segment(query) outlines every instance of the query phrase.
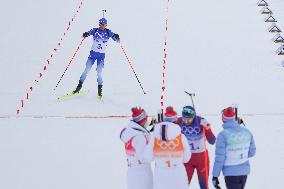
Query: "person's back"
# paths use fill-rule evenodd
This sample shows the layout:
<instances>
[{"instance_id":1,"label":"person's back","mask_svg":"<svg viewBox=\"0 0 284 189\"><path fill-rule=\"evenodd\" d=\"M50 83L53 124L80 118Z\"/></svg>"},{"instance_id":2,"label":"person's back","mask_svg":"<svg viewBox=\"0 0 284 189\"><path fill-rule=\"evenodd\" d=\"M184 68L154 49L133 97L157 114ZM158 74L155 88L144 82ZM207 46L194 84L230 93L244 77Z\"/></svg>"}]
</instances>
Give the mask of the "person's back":
<instances>
[{"instance_id":1,"label":"person's back","mask_svg":"<svg viewBox=\"0 0 284 189\"><path fill-rule=\"evenodd\" d=\"M187 189L188 187L187 177L185 168L184 163L189 161L191 154L190 149L185 136L181 132L180 127L176 124L166 121L160 123L156 125L154 131L146 148L144 157L146 161L155 161L154 182L154 189L171 189L175 188L182 189Z\"/></svg>"},{"instance_id":2,"label":"person's back","mask_svg":"<svg viewBox=\"0 0 284 189\"><path fill-rule=\"evenodd\" d=\"M246 182L247 176L250 172L249 158L255 156L256 149L253 137L251 133L247 128L241 127L235 119L235 114L232 112L229 117L223 116L223 120L224 122L223 126L224 130L219 133L217 138L215 154L215 161L213 169L213 179L218 177L222 169L225 178L227 188L232 189L243 189ZM225 111L234 111L232 109L228 110ZM238 185L234 182L237 181Z\"/></svg>"},{"instance_id":3,"label":"person's back","mask_svg":"<svg viewBox=\"0 0 284 189\"><path fill-rule=\"evenodd\" d=\"M255 148L252 135L248 129L239 126L237 122L233 121L234 122L228 122L223 124L224 130L219 134L217 138L216 149L217 154L220 148L220 155L222 156L217 155L215 164L216 163L220 162L223 163L223 174L232 176L241 175L246 175L250 173L250 168L248 158L255 155ZM226 156L225 160L221 154L225 152ZM225 151L221 148L225 146Z\"/></svg>"},{"instance_id":4,"label":"person's back","mask_svg":"<svg viewBox=\"0 0 284 189\"><path fill-rule=\"evenodd\" d=\"M151 167L150 163L144 161L144 151L146 147L150 133L145 129L145 125L147 121L147 117L146 112L142 109L132 108L133 115L132 113L133 120L130 121L128 126L121 131L120 138L124 144L127 160L128 169L127 176L127 189L153 189L153 176Z\"/></svg>"},{"instance_id":5,"label":"person's back","mask_svg":"<svg viewBox=\"0 0 284 189\"><path fill-rule=\"evenodd\" d=\"M143 149L146 145L148 141L149 134L145 133L147 132L145 128L143 128L136 123L132 121L130 121L127 127L122 130L120 136L120 138L125 145L125 150L127 158L128 167L134 167L141 166L145 164L143 160Z\"/></svg>"},{"instance_id":6,"label":"person's back","mask_svg":"<svg viewBox=\"0 0 284 189\"><path fill-rule=\"evenodd\" d=\"M155 161L156 166L161 167L166 167L170 168L173 167L184 166L184 159L190 159L190 153L185 154L184 151L184 147L187 143L187 141L184 135L182 135L181 131L178 125L168 122L161 122L156 126L152 137L154 138L153 143L153 150ZM163 135L165 135L165 138L163 138ZM183 156L188 156L186 157Z\"/></svg>"}]
</instances>

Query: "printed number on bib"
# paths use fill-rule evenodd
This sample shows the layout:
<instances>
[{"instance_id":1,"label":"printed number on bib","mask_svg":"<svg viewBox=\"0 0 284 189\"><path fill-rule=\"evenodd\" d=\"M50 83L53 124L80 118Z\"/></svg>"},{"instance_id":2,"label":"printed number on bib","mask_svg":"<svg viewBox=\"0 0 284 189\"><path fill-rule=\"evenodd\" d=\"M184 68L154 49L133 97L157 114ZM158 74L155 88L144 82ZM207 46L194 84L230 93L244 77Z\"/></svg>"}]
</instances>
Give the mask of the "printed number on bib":
<instances>
[{"instance_id":1,"label":"printed number on bib","mask_svg":"<svg viewBox=\"0 0 284 189\"><path fill-rule=\"evenodd\" d=\"M199 147L194 145L194 143L190 143L191 150L196 150L201 149Z\"/></svg>"},{"instance_id":2,"label":"printed number on bib","mask_svg":"<svg viewBox=\"0 0 284 189\"><path fill-rule=\"evenodd\" d=\"M97 48L100 49L102 49L102 45L100 44L98 44Z\"/></svg>"}]
</instances>

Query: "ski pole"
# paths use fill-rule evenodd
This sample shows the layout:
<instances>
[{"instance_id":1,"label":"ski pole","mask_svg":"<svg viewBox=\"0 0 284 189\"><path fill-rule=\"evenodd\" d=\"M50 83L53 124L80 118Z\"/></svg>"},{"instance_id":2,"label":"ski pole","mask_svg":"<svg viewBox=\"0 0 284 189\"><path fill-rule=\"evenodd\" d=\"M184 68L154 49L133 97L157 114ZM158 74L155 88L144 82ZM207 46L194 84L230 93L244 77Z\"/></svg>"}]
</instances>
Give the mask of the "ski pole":
<instances>
[{"instance_id":1,"label":"ski pole","mask_svg":"<svg viewBox=\"0 0 284 189\"><path fill-rule=\"evenodd\" d=\"M158 113L158 120L159 124L161 122L163 122L163 118L164 120L162 111L161 109Z\"/></svg>"},{"instance_id":2,"label":"ski pole","mask_svg":"<svg viewBox=\"0 0 284 189\"><path fill-rule=\"evenodd\" d=\"M235 118L237 122L241 125L243 124L246 128L246 126L242 118L238 118L238 106L236 105L234 106L235 112Z\"/></svg>"},{"instance_id":3,"label":"ski pole","mask_svg":"<svg viewBox=\"0 0 284 189\"><path fill-rule=\"evenodd\" d=\"M105 16L106 10L102 10L103 18L105 18Z\"/></svg>"},{"instance_id":4,"label":"ski pole","mask_svg":"<svg viewBox=\"0 0 284 189\"><path fill-rule=\"evenodd\" d=\"M83 43L83 41L86 39L84 38L83 38L80 43L72 57L67 66L64 72L57 83L54 89L55 91L56 89L64 76L69 67L73 61L78 52L80 48Z\"/></svg>"},{"instance_id":5,"label":"ski pole","mask_svg":"<svg viewBox=\"0 0 284 189\"><path fill-rule=\"evenodd\" d=\"M235 116L236 122L238 119L238 108L236 104L235 106Z\"/></svg>"},{"instance_id":6,"label":"ski pole","mask_svg":"<svg viewBox=\"0 0 284 189\"><path fill-rule=\"evenodd\" d=\"M213 187L217 188L215 189L220 189L222 188L218 185Z\"/></svg>"},{"instance_id":7,"label":"ski pole","mask_svg":"<svg viewBox=\"0 0 284 189\"><path fill-rule=\"evenodd\" d=\"M195 93L190 93L186 91L184 91L185 93L191 97L191 101L194 109L195 109L194 101L193 100L193 96L195 96Z\"/></svg>"},{"instance_id":8,"label":"ski pole","mask_svg":"<svg viewBox=\"0 0 284 189\"><path fill-rule=\"evenodd\" d=\"M132 70L132 71L134 74L139 84L141 89L142 89L142 90L145 95L146 93L143 88L141 82L140 82L136 73L129 59L123 46L122 47L122 43L120 46L124 55Z\"/></svg>"},{"instance_id":9,"label":"ski pole","mask_svg":"<svg viewBox=\"0 0 284 189\"><path fill-rule=\"evenodd\" d=\"M204 155L205 171L206 177L205 175L206 179L206 189L210 189L208 187L208 177L209 173L208 168L209 170L208 165L208 159L206 158L209 158L208 152L206 144L206 132L204 127L203 129L203 134L204 144L205 150Z\"/></svg>"}]
</instances>

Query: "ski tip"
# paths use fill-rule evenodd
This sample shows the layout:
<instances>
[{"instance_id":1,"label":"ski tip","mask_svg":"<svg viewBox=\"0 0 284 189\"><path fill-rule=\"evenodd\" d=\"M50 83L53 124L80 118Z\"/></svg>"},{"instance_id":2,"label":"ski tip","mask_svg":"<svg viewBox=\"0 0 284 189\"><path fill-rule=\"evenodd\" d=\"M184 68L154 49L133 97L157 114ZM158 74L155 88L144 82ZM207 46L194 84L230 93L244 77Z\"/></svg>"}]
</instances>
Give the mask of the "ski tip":
<instances>
[{"instance_id":1,"label":"ski tip","mask_svg":"<svg viewBox=\"0 0 284 189\"><path fill-rule=\"evenodd\" d=\"M61 96L63 97L58 97L57 100L61 101L66 97Z\"/></svg>"},{"instance_id":2,"label":"ski tip","mask_svg":"<svg viewBox=\"0 0 284 189\"><path fill-rule=\"evenodd\" d=\"M98 98L103 104L104 102L103 96L98 96Z\"/></svg>"},{"instance_id":3,"label":"ski tip","mask_svg":"<svg viewBox=\"0 0 284 189\"><path fill-rule=\"evenodd\" d=\"M59 100L63 100L70 97L83 94L86 94L90 91L88 90L81 90L81 91L74 93L75 92L71 92L57 98Z\"/></svg>"}]
</instances>

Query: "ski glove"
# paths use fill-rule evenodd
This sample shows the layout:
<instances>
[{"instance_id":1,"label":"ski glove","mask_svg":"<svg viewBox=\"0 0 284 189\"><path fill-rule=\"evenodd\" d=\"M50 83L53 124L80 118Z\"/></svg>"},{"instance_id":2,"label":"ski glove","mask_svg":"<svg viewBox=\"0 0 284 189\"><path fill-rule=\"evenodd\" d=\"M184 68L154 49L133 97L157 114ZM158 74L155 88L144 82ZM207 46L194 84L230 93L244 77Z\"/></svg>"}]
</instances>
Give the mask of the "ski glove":
<instances>
[{"instance_id":1,"label":"ski glove","mask_svg":"<svg viewBox=\"0 0 284 189\"><path fill-rule=\"evenodd\" d=\"M119 43L120 42L120 38L118 34L114 34L112 38Z\"/></svg>"},{"instance_id":2,"label":"ski glove","mask_svg":"<svg viewBox=\"0 0 284 189\"><path fill-rule=\"evenodd\" d=\"M150 124L149 123L150 126L153 125L157 124L158 122L156 118L152 118Z\"/></svg>"},{"instance_id":3,"label":"ski glove","mask_svg":"<svg viewBox=\"0 0 284 189\"><path fill-rule=\"evenodd\" d=\"M218 177L213 177L212 180L212 182L215 188L217 189L221 189L220 185L219 187L219 182Z\"/></svg>"},{"instance_id":4,"label":"ski glove","mask_svg":"<svg viewBox=\"0 0 284 189\"><path fill-rule=\"evenodd\" d=\"M238 117L237 120L237 121L239 125L244 124L244 122L242 118Z\"/></svg>"},{"instance_id":5,"label":"ski glove","mask_svg":"<svg viewBox=\"0 0 284 189\"><path fill-rule=\"evenodd\" d=\"M209 130L211 128L210 125L206 119L202 118L200 121L200 125L207 130Z\"/></svg>"},{"instance_id":6,"label":"ski glove","mask_svg":"<svg viewBox=\"0 0 284 189\"><path fill-rule=\"evenodd\" d=\"M150 122L149 126L152 126L152 128L148 131L153 132L155 127L155 126L158 122L156 118L152 118L151 122Z\"/></svg>"},{"instance_id":7,"label":"ski glove","mask_svg":"<svg viewBox=\"0 0 284 189\"><path fill-rule=\"evenodd\" d=\"M83 35L84 39L85 38L89 36L91 35L87 32L84 32Z\"/></svg>"}]
</instances>

